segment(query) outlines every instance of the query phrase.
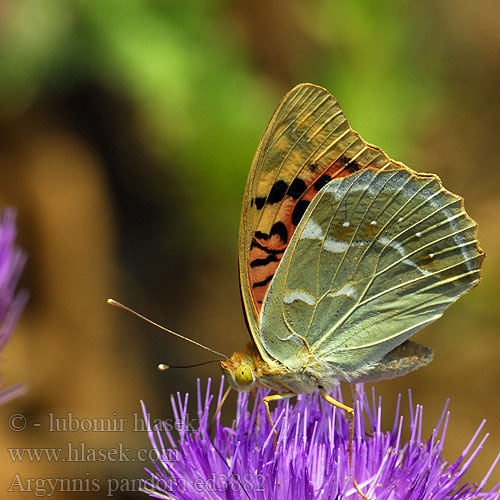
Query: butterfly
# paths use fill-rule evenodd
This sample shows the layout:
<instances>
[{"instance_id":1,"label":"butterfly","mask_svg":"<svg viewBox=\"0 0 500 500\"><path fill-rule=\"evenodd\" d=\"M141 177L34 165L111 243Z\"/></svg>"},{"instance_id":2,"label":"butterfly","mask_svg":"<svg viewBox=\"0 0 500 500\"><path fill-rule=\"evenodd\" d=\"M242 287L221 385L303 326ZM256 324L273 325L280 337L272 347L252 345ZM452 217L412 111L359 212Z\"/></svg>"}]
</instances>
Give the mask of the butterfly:
<instances>
[{"instance_id":1,"label":"butterfly","mask_svg":"<svg viewBox=\"0 0 500 500\"><path fill-rule=\"evenodd\" d=\"M268 124L252 163L243 199L239 236L240 290L251 341L230 357L159 325L113 299L107 299L110 305L127 310L161 329L223 357L220 365L230 385L218 406L217 415L232 387L245 393L261 387L278 392L264 397L267 418L273 428L269 404L273 400L317 392L329 403L347 412L350 418L349 459L351 464L354 422L354 409L335 400L328 393L340 382L374 381L403 375L429 363L433 356L432 350L408 339L418 331L441 316L446 308L479 282L481 265L484 255L477 240L477 225L465 212L462 198L445 189L436 175L418 173L391 159L379 148L364 141L350 126L336 99L326 89L310 84L300 84L285 95ZM354 478L355 489L367 500ZM172 366L159 364L161 371Z\"/></svg>"},{"instance_id":2,"label":"butterfly","mask_svg":"<svg viewBox=\"0 0 500 500\"><path fill-rule=\"evenodd\" d=\"M278 391L264 399L270 423L269 401L318 391L328 401L353 415L353 409L333 400L327 393L340 382L374 381L403 375L429 363L433 355L432 350L408 339L420 329L439 318L447 307L478 283L483 255L477 240L477 225L465 212L462 198L446 190L436 175L418 173L388 157L381 149L366 142L350 127L336 99L326 89L310 84L299 84L283 98L266 129L252 163L243 199L239 237L239 267L241 296L252 341L220 364L230 385L241 392L263 387Z\"/></svg>"}]
</instances>

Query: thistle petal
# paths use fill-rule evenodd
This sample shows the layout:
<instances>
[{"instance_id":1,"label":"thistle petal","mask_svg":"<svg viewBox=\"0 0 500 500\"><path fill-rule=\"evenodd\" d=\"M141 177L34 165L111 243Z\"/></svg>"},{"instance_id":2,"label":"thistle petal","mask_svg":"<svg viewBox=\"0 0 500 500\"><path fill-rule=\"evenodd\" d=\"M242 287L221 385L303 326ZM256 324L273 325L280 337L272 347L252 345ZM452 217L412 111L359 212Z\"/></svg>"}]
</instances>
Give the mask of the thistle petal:
<instances>
[{"instance_id":1,"label":"thistle petal","mask_svg":"<svg viewBox=\"0 0 500 500\"><path fill-rule=\"evenodd\" d=\"M353 482L354 476L362 490L369 498L380 500L419 500L423 498L463 500L479 498L493 500L500 499L500 484L488 492L483 490L491 468L479 485L470 483L460 484L463 476L481 449L486 435L474 449L472 442L454 463L444 461L442 450L449 415L445 408L439 419L436 427L427 440L422 437L422 406L411 407L410 438L406 443L401 442L402 419L399 415L399 404L392 431L384 431L381 427L381 403L373 392L371 405L362 385L358 385L356 407L358 412L351 469L348 454L349 426L341 411L326 404L316 395L299 395L294 403L289 400L278 402L273 412L273 421L278 432L277 447L274 451L273 433L267 420L262 399L268 392L259 390L255 404L251 404L248 393L239 393L235 418L231 427L223 426L217 418L214 438L209 437L209 414L216 408L209 384L204 396L198 383L198 429L194 432L180 432L176 439L168 430L150 429L150 439L158 457L152 469L145 469L150 477L144 481L144 491L154 498L187 500L200 499L272 499L281 500L302 499L321 500L343 498L360 498ZM172 403L175 417L186 423L189 418L186 399L179 396ZM365 433L364 415L371 428L370 434ZM221 401L223 378L216 403ZM340 390L331 395L337 399L341 398ZM168 440L172 449L164 448ZM473 442L479 435L480 431L473 436ZM163 440L162 433L169 439Z\"/></svg>"}]
</instances>

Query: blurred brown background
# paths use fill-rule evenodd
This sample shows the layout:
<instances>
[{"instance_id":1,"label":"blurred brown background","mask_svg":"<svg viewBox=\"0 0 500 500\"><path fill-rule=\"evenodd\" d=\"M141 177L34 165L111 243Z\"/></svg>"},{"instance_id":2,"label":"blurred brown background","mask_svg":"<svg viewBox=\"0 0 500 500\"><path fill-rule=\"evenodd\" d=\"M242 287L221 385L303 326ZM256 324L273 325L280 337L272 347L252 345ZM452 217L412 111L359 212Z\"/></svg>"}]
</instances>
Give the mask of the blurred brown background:
<instances>
[{"instance_id":1,"label":"blurred brown background","mask_svg":"<svg viewBox=\"0 0 500 500\"><path fill-rule=\"evenodd\" d=\"M324 86L338 98L355 131L413 169L440 174L446 188L463 196L469 214L479 222L481 244L487 253L482 284L448 310L445 317L416 336L416 340L437 350L433 364L406 377L376 384L377 392L383 395L388 428L397 393L412 388L414 401L424 404L424 436L428 437L448 396L452 413L444 455L455 461L483 418L491 435L467 479L479 481L500 449L499 401L500 184L498 144L500 133L500 4L494 0L402 2L398 0L241 1L53 0L2 0L0 6L0 204L18 207L19 243L30 253L22 284L31 290L31 299L11 341L2 354L3 385L26 381L29 394L2 407L1 498L17 494L30 478L76 478L99 481L95 492L54 492L52 498L105 498L111 479L123 479L113 498L143 498L135 490L149 461L14 461L4 448L33 447L64 448L84 442L87 449L127 447L134 449L149 448L146 434L133 430L134 413L140 413L139 399L144 399L154 418L170 418L169 395L176 391L195 392L196 378L220 377L217 365L159 374L156 363L187 364L210 359L210 355L106 305L108 296L124 301L160 323L228 354L248 341L240 306L237 270L237 236L241 198L252 157L271 114L285 92L304 80ZM128 418L124 432L49 432L49 416L64 417L70 412L76 418ZM25 415L28 427L22 433L9 430L7 418L16 412ZM500 481L498 467L488 484Z\"/></svg>"}]
</instances>

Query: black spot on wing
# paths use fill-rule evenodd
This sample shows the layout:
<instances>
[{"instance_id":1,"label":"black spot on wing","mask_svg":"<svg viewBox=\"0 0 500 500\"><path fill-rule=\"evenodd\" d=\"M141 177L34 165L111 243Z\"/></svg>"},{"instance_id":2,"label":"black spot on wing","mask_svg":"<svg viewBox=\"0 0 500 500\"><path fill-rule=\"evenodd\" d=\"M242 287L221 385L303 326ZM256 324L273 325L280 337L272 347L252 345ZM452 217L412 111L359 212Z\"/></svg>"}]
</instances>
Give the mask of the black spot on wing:
<instances>
[{"instance_id":1,"label":"black spot on wing","mask_svg":"<svg viewBox=\"0 0 500 500\"><path fill-rule=\"evenodd\" d=\"M254 234L254 237L258 239L265 240L267 240L269 237L270 236L266 233L260 231L256 231Z\"/></svg>"},{"instance_id":2,"label":"black spot on wing","mask_svg":"<svg viewBox=\"0 0 500 500\"><path fill-rule=\"evenodd\" d=\"M285 249L277 250L270 249L261 244L254 239L253 239L251 243L250 249L251 248L258 248L266 252L270 255L278 255L284 252Z\"/></svg>"},{"instance_id":3,"label":"black spot on wing","mask_svg":"<svg viewBox=\"0 0 500 500\"><path fill-rule=\"evenodd\" d=\"M306 200L299 200L296 204L293 210L292 215L292 221L293 225L297 226L305 212L310 202Z\"/></svg>"},{"instance_id":4,"label":"black spot on wing","mask_svg":"<svg viewBox=\"0 0 500 500\"><path fill-rule=\"evenodd\" d=\"M267 200L268 204L272 204L280 202L284 197L288 188L288 184L283 180L279 180L274 183L269 193Z\"/></svg>"},{"instance_id":5,"label":"black spot on wing","mask_svg":"<svg viewBox=\"0 0 500 500\"><path fill-rule=\"evenodd\" d=\"M259 282L254 283L252 286L254 288L265 286L272 280L273 276L272 274L265 279Z\"/></svg>"},{"instance_id":6,"label":"black spot on wing","mask_svg":"<svg viewBox=\"0 0 500 500\"><path fill-rule=\"evenodd\" d=\"M360 170L360 167L358 163L354 160L349 160L347 164L346 163L345 168L348 172L352 173L356 172Z\"/></svg>"},{"instance_id":7,"label":"black spot on wing","mask_svg":"<svg viewBox=\"0 0 500 500\"><path fill-rule=\"evenodd\" d=\"M320 177L320 178L316 180L314 184L314 188L318 191L322 189L329 181L330 183L331 178L329 175L325 174Z\"/></svg>"},{"instance_id":8,"label":"black spot on wing","mask_svg":"<svg viewBox=\"0 0 500 500\"><path fill-rule=\"evenodd\" d=\"M319 166L319 164L315 162L312 162L309 166L310 169L313 173Z\"/></svg>"},{"instance_id":9,"label":"black spot on wing","mask_svg":"<svg viewBox=\"0 0 500 500\"><path fill-rule=\"evenodd\" d=\"M306 184L302 179L296 178L291 183L287 193L291 198L296 200L300 198L307 188Z\"/></svg>"},{"instance_id":10,"label":"black spot on wing","mask_svg":"<svg viewBox=\"0 0 500 500\"><path fill-rule=\"evenodd\" d=\"M288 231L284 223L280 222L276 222L272 227L269 236L270 237L274 235L278 235L281 240L285 243L289 242L288 241Z\"/></svg>"},{"instance_id":11,"label":"black spot on wing","mask_svg":"<svg viewBox=\"0 0 500 500\"><path fill-rule=\"evenodd\" d=\"M269 254L268 257L260 259L254 259L254 260L250 262L250 267L252 268L264 266L272 262L279 262L279 259L273 254Z\"/></svg>"},{"instance_id":12,"label":"black spot on wing","mask_svg":"<svg viewBox=\"0 0 500 500\"><path fill-rule=\"evenodd\" d=\"M255 201L255 205L258 210L261 210L265 204L266 198L264 197L257 197L253 200Z\"/></svg>"}]
</instances>

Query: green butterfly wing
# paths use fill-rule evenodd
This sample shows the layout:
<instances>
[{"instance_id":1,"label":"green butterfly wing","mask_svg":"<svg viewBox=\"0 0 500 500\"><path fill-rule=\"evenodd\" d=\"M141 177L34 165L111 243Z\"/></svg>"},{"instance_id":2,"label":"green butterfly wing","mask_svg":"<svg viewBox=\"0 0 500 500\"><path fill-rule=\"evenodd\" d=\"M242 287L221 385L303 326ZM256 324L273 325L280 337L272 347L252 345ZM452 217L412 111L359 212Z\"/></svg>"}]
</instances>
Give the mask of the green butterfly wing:
<instances>
[{"instance_id":1,"label":"green butterfly wing","mask_svg":"<svg viewBox=\"0 0 500 500\"><path fill-rule=\"evenodd\" d=\"M310 204L298 226L284 254L264 301L261 320L260 343L267 353L295 372L309 366L317 371L334 369L339 379L351 380L381 359L419 330L442 315L445 308L478 283L483 255L476 238L477 225L464 211L462 199L443 188L438 176L416 173L406 168L382 171L369 168L345 178L333 180L323 187Z\"/></svg>"}]
</instances>

